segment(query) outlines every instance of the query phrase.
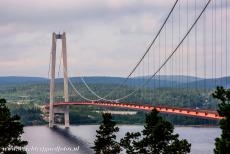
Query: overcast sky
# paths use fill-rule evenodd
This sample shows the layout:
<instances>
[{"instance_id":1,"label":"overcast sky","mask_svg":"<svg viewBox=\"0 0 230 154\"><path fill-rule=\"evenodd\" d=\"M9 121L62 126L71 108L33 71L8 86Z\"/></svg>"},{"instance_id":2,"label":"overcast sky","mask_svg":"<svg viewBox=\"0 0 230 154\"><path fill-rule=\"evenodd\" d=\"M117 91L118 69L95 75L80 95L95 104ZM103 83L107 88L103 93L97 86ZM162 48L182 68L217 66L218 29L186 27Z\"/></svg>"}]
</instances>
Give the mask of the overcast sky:
<instances>
[{"instance_id":1,"label":"overcast sky","mask_svg":"<svg viewBox=\"0 0 230 154\"><path fill-rule=\"evenodd\" d=\"M142 55L158 30L173 4L173 0L0 0L0 76L8 76L12 75L19 76L38 76L47 77L51 46L51 40L52 32L66 32L67 38L67 43L69 74L73 76L126 76L131 69ZM57 64L58 66L61 49L59 40L57 54ZM187 10L181 9L182 14Z\"/></svg>"}]
</instances>

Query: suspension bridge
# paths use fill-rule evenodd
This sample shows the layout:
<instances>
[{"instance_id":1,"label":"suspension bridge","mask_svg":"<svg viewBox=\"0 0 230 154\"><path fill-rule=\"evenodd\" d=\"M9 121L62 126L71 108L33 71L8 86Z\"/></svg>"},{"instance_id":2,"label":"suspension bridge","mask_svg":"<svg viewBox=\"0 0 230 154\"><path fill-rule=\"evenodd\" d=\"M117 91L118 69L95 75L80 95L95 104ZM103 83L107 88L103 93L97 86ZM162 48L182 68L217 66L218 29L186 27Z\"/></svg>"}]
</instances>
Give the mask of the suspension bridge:
<instances>
[{"instance_id":1,"label":"suspension bridge","mask_svg":"<svg viewBox=\"0 0 230 154\"><path fill-rule=\"evenodd\" d=\"M228 11L229 4L228 0L206 0L202 1L194 0L175 0L175 1L163 20L161 25L147 48L123 81L113 87L104 94L100 94L88 84L84 77L81 78L82 83L91 96L86 96L68 76L66 34L52 34L52 46L50 64L50 103L44 106L49 112L49 127L53 127L54 123L55 113L64 113L65 127L69 127L69 105L88 105L102 107L112 107L139 110L144 110L149 111L155 109L161 112L186 116L191 116L212 119L221 119L222 117L218 115L217 111L209 106L212 102L208 96L213 91L213 87L220 86L228 87L229 83L228 78L229 74L228 67L228 58L230 54L228 54ZM62 40L62 56L64 87L64 100L59 102L55 102L56 48L57 40ZM164 89L169 90L186 93L190 95L191 89L202 98L194 102L194 107L189 107L177 106L178 102L185 103L191 102L194 96L186 97L176 97L169 102L175 103L174 107L165 105L166 102L156 102ZM79 99L76 101L70 100L69 93L70 87Z\"/></svg>"}]
</instances>

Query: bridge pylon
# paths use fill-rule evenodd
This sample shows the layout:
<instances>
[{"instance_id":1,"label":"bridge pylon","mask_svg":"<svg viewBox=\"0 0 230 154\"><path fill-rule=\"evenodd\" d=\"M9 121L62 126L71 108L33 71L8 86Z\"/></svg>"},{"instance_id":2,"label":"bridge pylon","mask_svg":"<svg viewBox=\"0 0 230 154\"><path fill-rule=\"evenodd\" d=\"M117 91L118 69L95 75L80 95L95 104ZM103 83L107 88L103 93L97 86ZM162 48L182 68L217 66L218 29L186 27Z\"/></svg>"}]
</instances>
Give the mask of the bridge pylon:
<instances>
[{"instance_id":1,"label":"bridge pylon","mask_svg":"<svg viewBox=\"0 0 230 154\"><path fill-rule=\"evenodd\" d=\"M53 33L52 36L52 40L51 59L51 69L50 74L51 72L50 87L50 95L49 120L49 127L53 127L54 123L54 114L57 113L64 113L64 117L65 127L68 128L69 126L69 108L68 104L64 109L60 110L55 110L53 105L55 96L54 97L55 85L55 76L56 58L56 48L57 40L60 39L62 40L62 54L63 66L64 84L64 96L65 102L68 102L69 100L68 87L68 80L67 61L67 57L66 40L66 36L65 31L63 34L59 34Z\"/></svg>"}]
</instances>

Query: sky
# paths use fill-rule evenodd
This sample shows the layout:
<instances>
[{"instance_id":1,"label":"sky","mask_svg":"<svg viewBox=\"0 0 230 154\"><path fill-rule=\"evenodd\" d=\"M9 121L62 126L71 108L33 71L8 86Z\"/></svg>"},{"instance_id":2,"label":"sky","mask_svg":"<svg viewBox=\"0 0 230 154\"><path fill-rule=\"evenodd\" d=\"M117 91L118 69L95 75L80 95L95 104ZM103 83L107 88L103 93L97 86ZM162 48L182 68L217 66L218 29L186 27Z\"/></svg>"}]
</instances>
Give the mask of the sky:
<instances>
[{"instance_id":1,"label":"sky","mask_svg":"<svg viewBox=\"0 0 230 154\"><path fill-rule=\"evenodd\" d=\"M0 76L33 76L48 77L51 46L51 37L53 32L59 33L66 32L67 41L68 63L69 76L127 76L147 48L153 38L156 34L167 15L174 2L171 0L82 0L22 0L0 0ZM58 40L57 57L57 66L58 68L61 49L61 42ZM187 11L181 7L182 17ZM182 24L182 29L187 29ZM171 51L168 48L168 55ZM190 0L191 8L193 4ZM175 31L175 36L179 35Z\"/></svg>"}]
</instances>

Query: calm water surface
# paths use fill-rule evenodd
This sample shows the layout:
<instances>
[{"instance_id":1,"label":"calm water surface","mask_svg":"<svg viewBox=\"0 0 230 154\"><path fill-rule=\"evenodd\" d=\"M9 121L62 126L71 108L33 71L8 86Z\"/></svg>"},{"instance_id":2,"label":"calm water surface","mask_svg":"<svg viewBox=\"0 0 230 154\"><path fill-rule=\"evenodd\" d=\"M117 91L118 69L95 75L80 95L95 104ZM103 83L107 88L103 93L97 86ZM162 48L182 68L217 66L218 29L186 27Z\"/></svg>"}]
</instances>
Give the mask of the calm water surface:
<instances>
[{"instance_id":1,"label":"calm water surface","mask_svg":"<svg viewBox=\"0 0 230 154\"><path fill-rule=\"evenodd\" d=\"M37 126L25 127L24 130L25 132L22 137L29 142L28 149L28 154L37 154L41 153L48 154L56 154L54 153L63 154L73 154L71 153L80 154L89 154L93 153L90 148L93 144L94 138L99 125L81 125L79 126L72 126L66 131L63 127L59 127L55 129L50 129L46 126ZM214 146L215 138L219 136L221 132L219 128L182 127L176 127L175 132L179 134L181 138L187 139L192 145L191 154L212 154ZM118 139L122 138L126 132L133 132L140 131L144 128L142 126L132 125L119 125L120 130L117 135Z\"/></svg>"}]
</instances>

